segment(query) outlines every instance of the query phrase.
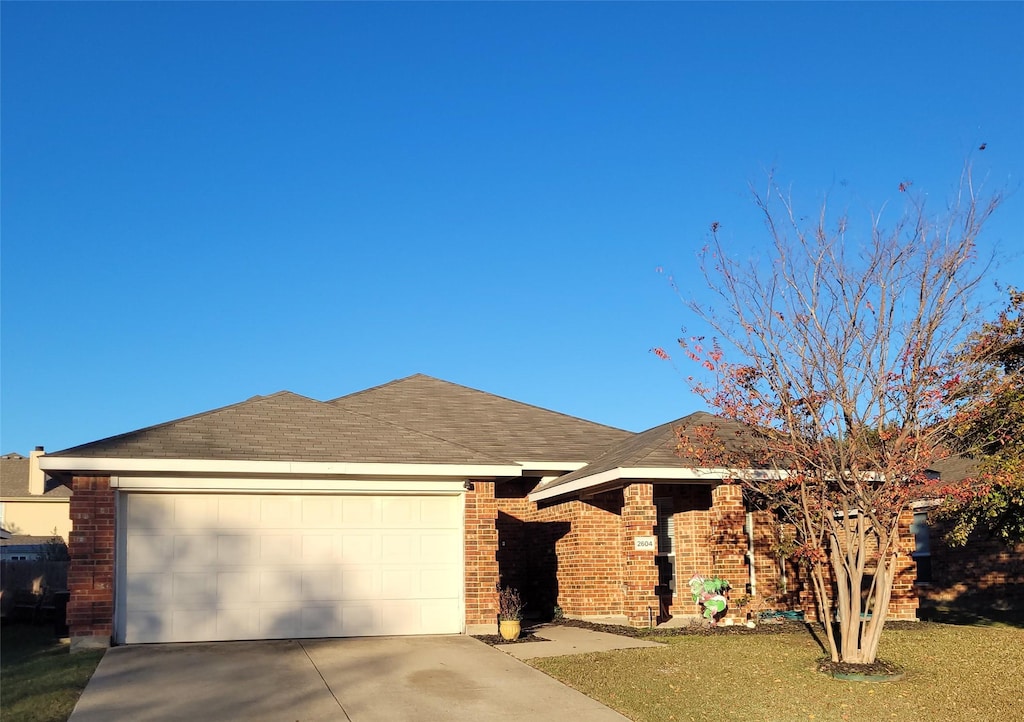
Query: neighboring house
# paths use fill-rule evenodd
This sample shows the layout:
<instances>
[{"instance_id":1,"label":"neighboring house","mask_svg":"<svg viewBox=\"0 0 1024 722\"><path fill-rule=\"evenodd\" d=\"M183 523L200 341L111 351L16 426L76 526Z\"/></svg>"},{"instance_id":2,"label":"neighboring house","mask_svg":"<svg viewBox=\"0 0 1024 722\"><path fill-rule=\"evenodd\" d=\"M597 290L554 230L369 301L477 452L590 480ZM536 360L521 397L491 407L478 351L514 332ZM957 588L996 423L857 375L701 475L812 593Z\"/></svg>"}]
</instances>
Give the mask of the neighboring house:
<instances>
[{"instance_id":1,"label":"neighboring house","mask_svg":"<svg viewBox=\"0 0 1024 722\"><path fill-rule=\"evenodd\" d=\"M696 612L685 583L693 573L724 575L736 587L775 597L775 606L814 609L794 567L780 565L773 543L775 528L766 512L747 513L739 486L723 483L728 474L675 454L677 421L637 434L532 406L420 374L326 402L282 392L43 456L41 468L73 487L69 622L75 646L116 643L451 633L495 631L498 583L520 587L533 614L551 614L556 605L568 616L616 620L636 626ZM913 560L906 554L890 612L897 618L914 618ZM718 425L723 441L731 437L732 423L700 412L683 421Z\"/></svg>"},{"instance_id":2,"label":"neighboring house","mask_svg":"<svg viewBox=\"0 0 1024 722\"><path fill-rule=\"evenodd\" d=\"M0 526L13 534L52 537L55 533L67 542L71 528L70 507L70 490L41 471L38 460L43 454L43 447L37 447L28 458L15 453L0 456Z\"/></svg>"},{"instance_id":3,"label":"neighboring house","mask_svg":"<svg viewBox=\"0 0 1024 722\"><path fill-rule=\"evenodd\" d=\"M922 619L946 613L966 613L989 617L996 613L1013 611L1018 617L1024 608L1024 542L1009 546L987 535L982 528L975 529L963 547L952 547L943 540L949 526L933 516L939 500L923 500L914 504L914 530L916 537L915 559L917 563L916 589L920 602ZM952 483L977 476L978 470L976 462L963 457L951 457L932 465L942 483Z\"/></svg>"},{"instance_id":4,"label":"neighboring house","mask_svg":"<svg viewBox=\"0 0 1024 722\"><path fill-rule=\"evenodd\" d=\"M0 539L0 561L31 561L63 558L66 551L66 546L63 538L52 536L39 536L14 534Z\"/></svg>"}]
</instances>

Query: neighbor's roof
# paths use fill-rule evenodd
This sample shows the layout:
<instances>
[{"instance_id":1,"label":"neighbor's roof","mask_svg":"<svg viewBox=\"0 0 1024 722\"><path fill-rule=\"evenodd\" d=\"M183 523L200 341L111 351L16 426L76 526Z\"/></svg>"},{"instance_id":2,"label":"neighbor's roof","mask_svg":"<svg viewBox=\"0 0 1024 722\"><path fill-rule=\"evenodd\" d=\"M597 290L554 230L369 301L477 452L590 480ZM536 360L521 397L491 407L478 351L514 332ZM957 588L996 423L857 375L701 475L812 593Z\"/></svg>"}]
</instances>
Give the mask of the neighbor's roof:
<instances>
[{"instance_id":1,"label":"neighbor's roof","mask_svg":"<svg viewBox=\"0 0 1024 722\"><path fill-rule=\"evenodd\" d=\"M8 547L9 546L36 546L54 543L65 545L64 540L59 536L49 536L27 535L13 534L8 538L4 538L0 539L0 546Z\"/></svg>"},{"instance_id":2,"label":"neighbor's roof","mask_svg":"<svg viewBox=\"0 0 1024 722\"><path fill-rule=\"evenodd\" d=\"M947 482L959 481L977 476L979 472L979 465L976 459L963 456L952 456L933 462L930 466L931 470L938 473L940 481Z\"/></svg>"},{"instance_id":3,"label":"neighbor's roof","mask_svg":"<svg viewBox=\"0 0 1024 722\"><path fill-rule=\"evenodd\" d=\"M442 438L439 434L410 429L339 406L317 401L286 391L266 396L258 396L244 402L60 451L48 456L119 458L384 463L433 464L509 464L507 460Z\"/></svg>"},{"instance_id":4,"label":"neighbor's roof","mask_svg":"<svg viewBox=\"0 0 1024 722\"><path fill-rule=\"evenodd\" d=\"M490 455L521 461L543 461L586 462L602 454L612 445L633 437L633 433L509 399L421 374L417 374L330 401L332 405L423 432L434 434L451 442L482 451Z\"/></svg>"},{"instance_id":5,"label":"neighbor's roof","mask_svg":"<svg viewBox=\"0 0 1024 722\"><path fill-rule=\"evenodd\" d=\"M29 477L30 459L19 454L12 453L0 456L0 498L7 499L23 499L30 500L44 498L49 499L70 497L71 491L52 479L46 478L45 485L47 489L43 495L34 495L29 493Z\"/></svg>"}]
</instances>

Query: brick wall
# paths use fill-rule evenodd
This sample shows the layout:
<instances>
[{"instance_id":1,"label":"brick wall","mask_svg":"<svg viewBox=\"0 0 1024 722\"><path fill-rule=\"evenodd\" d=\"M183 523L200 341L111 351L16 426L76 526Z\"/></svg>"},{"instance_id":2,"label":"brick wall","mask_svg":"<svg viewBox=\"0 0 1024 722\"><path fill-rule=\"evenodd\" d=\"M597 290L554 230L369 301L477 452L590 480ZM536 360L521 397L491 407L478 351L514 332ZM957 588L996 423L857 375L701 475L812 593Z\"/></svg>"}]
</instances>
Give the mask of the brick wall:
<instances>
[{"instance_id":1,"label":"brick wall","mask_svg":"<svg viewBox=\"0 0 1024 722\"><path fill-rule=\"evenodd\" d=\"M622 560L619 541L623 534L622 513L623 501L622 492L618 490L595 496L587 500L575 500L539 506L528 517L535 532L533 554L554 554L557 603L565 614L572 616L605 616L622 614L623 597Z\"/></svg>"},{"instance_id":2,"label":"brick wall","mask_svg":"<svg viewBox=\"0 0 1024 722\"><path fill-rule=\"evenodd\" d=\"M623 561L623 612L632 626L648 626L651 610L657 616L660 602L654 591L659 581L654 552L648 551L637 551L634 547L634 537L655 535L657 515L653 494L653 485L648 483L632 483L623 490L624 502L622 516L623 531L621 542Z\"/></svg>"},{"instance_id":3,"label":"brick wall","mask_svg":"<svg viewBox=\"0 0 1024 722\"><path fill-rule=\"evenodd\" d=\"M1009 546L985 536L983 532L974 532L964 547L950 547L941 539L948 529L945 525L930 520L931 582L915 586L922 602L922 616L933 617L936 611L973 614L988 618L1007 617L1018 620L1024 613L1024 543Z\"/></svg>"},{"instance_id":4,"label":"brick wall","mask_svg":"<svg viewBox=\"0 0 1024 722\"><path fill-rule=\"evenodd\" d=\"M108 477L74 476L72 483L73 492L70 502L72 528L69 546L70 561L68 575L70 598L67 609L67 620L73 648L109 644L113 632L115 547L115 496Z\"/></svg>"},{"instance_id":5,"label":"brick wall","mask_svg":"<svg viewBox=\"0 0 1024 722\"><path fill-rule=\"evenodd\" d=\"M496 556L498 541L497 519L498 515L494 482L475 481L473 491L468 491L465 497L465 611L467 627L496 624L498 610L496 585L498 581L498 564Z\"/></svg>"}]
</instances>

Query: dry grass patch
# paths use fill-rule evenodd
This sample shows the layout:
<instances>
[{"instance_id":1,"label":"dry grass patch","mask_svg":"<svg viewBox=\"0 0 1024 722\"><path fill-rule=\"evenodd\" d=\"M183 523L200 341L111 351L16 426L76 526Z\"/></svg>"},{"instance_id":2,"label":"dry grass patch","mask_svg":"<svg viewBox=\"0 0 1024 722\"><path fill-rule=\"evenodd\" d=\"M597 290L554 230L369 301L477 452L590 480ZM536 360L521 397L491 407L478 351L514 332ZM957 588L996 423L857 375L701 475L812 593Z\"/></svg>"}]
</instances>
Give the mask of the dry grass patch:
<instances>
[{"instance_id":1,"label":"dry grass patch","mask_svg":"<svg viewBox=\"0 0 1024 722\"><path fill-rule=\"evenodd\" d=\"M668 644L667 648L634 650L534 660L530 664L637 721L745 719L772 722L804 720L868 721L889 720L943 720L954 722L983 719L1010 719L1024 711L1024 630L1012 627L966 627L921 623L918 628L885 630L879 655L904 667L907 673L902 681L874 684L837 681L815 670L823 651L809 633L739 636L683 636L657 639Z\"/></svg>"}]
</instances>

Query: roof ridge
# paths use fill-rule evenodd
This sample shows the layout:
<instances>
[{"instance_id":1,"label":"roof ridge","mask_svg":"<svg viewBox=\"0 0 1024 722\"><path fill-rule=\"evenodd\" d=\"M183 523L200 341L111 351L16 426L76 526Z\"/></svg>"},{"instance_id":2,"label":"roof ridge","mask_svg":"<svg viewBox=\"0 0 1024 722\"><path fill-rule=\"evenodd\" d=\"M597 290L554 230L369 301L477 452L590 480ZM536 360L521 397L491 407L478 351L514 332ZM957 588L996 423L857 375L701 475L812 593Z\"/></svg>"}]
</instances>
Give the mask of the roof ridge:
<instances>
[{"instance_id":1,"label":"roof ridge","mask_svg":"<svg viewBox=\"0 0 1024 722\"><path fill-rule=\"evenodd\" d=\"M344 413L357 415L394 428L436 440L491 458L496 461L515 463L514 460L497 457L490 453L429 432L413 428L385 419L358 411L337 406L332 406L331 413ZM330 402L321 402L331 406Z\"/></svg>"},{"instance_id":2,"label":"roof ridge","mask_svg":"<svg viewBox=\"0 0 1024 722\"><path fill-rule=\"evenodd\" d=\"M635 433L628 430L558 411L545 407L514 399L491 392L421 373L417 373L402 378L393 380L380 385L335 398L325 402L332 404L336 402L357 397L367 393L403 382L418 378L426 379L457 388L469 391L511 403L518 406L542 411L575 421L581 421L596 426L617 431L623 431L629 433Z\"/></svg>"},{"instance_id":3,"label":"roof ridge","mask_svg":"<svg viewBox=\"0 0 1024 722\"><path fill-rule=\"evenodd\" d=\"M206 411L140 428L60 450L47 455L61 455L88 447L118 440L133 435L152 431L191 420L213 415L250 404L262 402L284 396L291 396L304 399L318 403L324 403L287 390L282 390L266 395L256 395L244 400Z\"/></svg>"},{"instance_id":4,"label":"roof ridge","mask_svg":"<svg viewBox=\"0 0 1024 722\"><path fill-rule=\"evenodd\" d=\"M323 403L332 404L338 401L353 398L397 384L414 378L421 377L441 381L443 379L437 379L428 375L420 373L416 373L411 375L391 380L381 384L347 394L342 395L328 400Z\"/></svg>"}]
</instances>

